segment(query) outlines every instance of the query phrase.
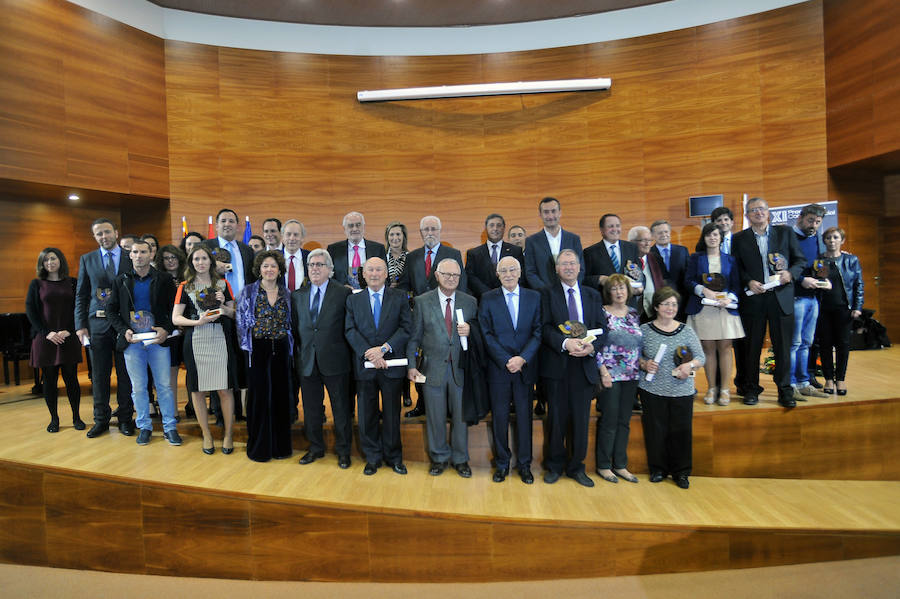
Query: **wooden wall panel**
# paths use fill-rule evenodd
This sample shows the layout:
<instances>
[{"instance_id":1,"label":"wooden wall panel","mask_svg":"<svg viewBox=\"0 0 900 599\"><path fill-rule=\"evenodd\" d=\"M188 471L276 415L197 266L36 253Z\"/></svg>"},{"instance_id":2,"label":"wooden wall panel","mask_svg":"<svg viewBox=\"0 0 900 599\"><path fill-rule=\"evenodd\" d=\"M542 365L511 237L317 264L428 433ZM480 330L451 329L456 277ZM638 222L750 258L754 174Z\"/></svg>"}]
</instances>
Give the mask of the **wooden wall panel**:
<instances>
[{"instance_id":1,"label":"wooden wall panel","mask_svg":"<svg viewBox=\"0 0 900 599\"><path fill-rule=\"evenodd\" d=\"M728 206L738 210L741 194L764 195L774 205L826 197L822 4L813 2L712 25L626 40L530 52L430 57L357 57L275 53L166 42L166 74L173 237L180 232L180 215L187 215L190 229L205 230L206 218L226 204L251 217L256 231L265 217L298 218L307 225L308 239L325 244L341 238L340 217L349 210L363 209L370 238L380 239L389 220L401 219L412 229L411 248L421 244L415 225L424 214L435 213L444 220L444 238L462 250L480 243L483 218L495 209L533 233L539 229L536 206L541 196L554 195L563 202L563 226L581 235L585 246L598 241L597 218L606 211L620 212L625 229L663 217L672 221L676 239L693 247L700 229L686 215L688 195L724 192ZM355 99L356 90L388 87L610 75L614 85L608 92L360 104Z\"/></svg>"},{"instance_id":2,"label":"wooden wall panel","mask_svg":"<svg viewBox=\"0 0 900 599\"><path fill-rule=\"evenodd\" d=\"M4 17L0 25L0 76L4 83L0 88L0 177L43 183L163 197L169 196L166 100L164 81L164 47L160 39L62 0L1 0L0 9Z\"/></svg>"},{"instance_id":3,"label":"wooden wall panel","mask_svg":"<svg viewBox=\"0 0 900 599\"><path fill-rule=\"evenodd\" d=\"M824 0L824 15L827 97L828 165L832 167L846 164L900 150L900 87L896 84L900 78L900 4L891 0L872 0L865 2L854 2L850 0Z\"/></svg>"}]
</instances>

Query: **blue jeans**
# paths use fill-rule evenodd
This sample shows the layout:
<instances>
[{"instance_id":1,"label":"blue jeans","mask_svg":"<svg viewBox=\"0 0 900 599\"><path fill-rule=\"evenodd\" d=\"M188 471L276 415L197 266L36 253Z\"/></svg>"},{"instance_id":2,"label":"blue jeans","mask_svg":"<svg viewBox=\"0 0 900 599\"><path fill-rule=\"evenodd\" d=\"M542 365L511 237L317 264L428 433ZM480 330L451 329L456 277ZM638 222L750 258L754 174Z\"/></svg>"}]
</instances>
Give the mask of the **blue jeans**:
<instances>
[{"instance_id":1,"label":"blue jeans","mask_svg":"<svg viewBox=\"0 0 900 599\"><path fill-rule=\"evenodd\" d=\"M141 341L129 345L124 352L127 371L132 382L132 398L136 412L136 426L142 430L152 430L152 422L149 415L148 379L147 375L148 365L153 374L154 384L157 394L157 399L162 415L163 427L166 432L176 429L176 409L174 396L170 383L170 348L155 344L145 346Z\"/></svg>"},{"instance_id":2,"label":"blue jeans","mask_svg":"<svg viewBox=\"0 0 900 599\"><path fill-rule=\"evenodd\" d=\"M794 302L794 325L791 349L791 384L802 388L809 384L808 364L809 348L813 341L817 322L819 306L817 299L813 297L795 297Z\"/></svg>"}]
</instances>

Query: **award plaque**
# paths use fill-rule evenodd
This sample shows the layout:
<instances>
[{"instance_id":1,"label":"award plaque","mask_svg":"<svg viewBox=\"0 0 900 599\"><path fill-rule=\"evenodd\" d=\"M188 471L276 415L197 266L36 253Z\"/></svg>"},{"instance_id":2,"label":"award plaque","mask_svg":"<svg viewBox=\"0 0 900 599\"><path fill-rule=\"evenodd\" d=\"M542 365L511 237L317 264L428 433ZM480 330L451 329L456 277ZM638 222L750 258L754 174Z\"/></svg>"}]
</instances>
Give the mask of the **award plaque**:
<instances>
[{"instance_id":1,"label":"award plaque","mask_svg":"<svg viewBox=\"0 0 900 599\"><path fill-rule=\"evenodd\" d=\"M348 279L348 283L353 290L360 290L366 287L366 283L363 277L363 270L360 266L355 268L351 267Z\"/></svg>"},{"instance_id":2,"label":"award plaque","mask_svg":"<svg viewBox=\"0 0 900 599\"><path fill-rule=\"evenodd\" d=\"M593 343L598 333L603 331L598 329L588 331L582 322L568 320L563 323L558 325L559 330L568 338L579 339L585 344Z\"/></svg>"},{"instance_id":3,"label":"award plaque","mask_svg":"<svg viewBox=\"0 0 900 599\"><path fill-rule=\"evenodd\" d=\"M157 338L157 333L153 328L155 324L155 320L152 312L144 310L142 311L134 311L130 312L129 322L130 328L133 332L132 337L132 341L147 341Z\"/></svg>"},{"instance_id":4,"label":"award plaque","mask_svg":"<svg viewBox=\"0 0 900 599\"><path fill-rule=\"evenodd\" d=\"M216 287L212 286L199 290L196 295L198 307L203 310L205 315L213 316L220 313L219 309L221 305L219 301L216 297L216 293L220 290Z\"/></svg>"},{"instance_id":5,"label":"award plaque","mask_svg":"<svg viewBox=\"0 0 900 599\"><path fill-rule=\"evenodd\" d=\"M694 356L690 348L683 345L675 348L673 355L673 361L676 367L693 360ZM672 372L673 378L675 375L675 368ZM690 376L694 376L694 373L692 369Z\"/></svg>"},{"instance_id":6,"label":"award plaque","mask_svg":"<svg viewBox=\"0 0 900 599\"><path fill-rule=\"evenodd\" d=\"M227 249L219 247L209 249L215 261L226 264L227 266L226 270L230 271L234 269L231 264L232 260L231 253Z\"/></svg>"},{"instance_id":7,"label":"award plaque","mask_svg":"<svg viewBox=\"0 0 900 599\"><path fill-rule=\"evenodd\" d=\"M716 293L725 291L726 286L726 278L720 273L704 273L701 278L703 286Z\"/></svg>"},{"instance_id":8,"label":"award plaque","mask_svg":"<svg viewBox=\"0 0 900 599\"><path fill-rule=\"evenodd\" d=\"M828 261L821 259L815 259L812 264L812 270L814 278L816 278L816 285L820 288L827 288L829 284L827 280L830 274L830 267Z\"/></svg>"},{"instance_id":9,"label":"award plaque","mask_svg":"<svg viewBox=\"0 0 900 599\"><path fill-rule=\"evenodd\" d=\"M643 283L641 282L642 276L642 272L639 266L630 260L627 260L625 266L624 273L631 279L630 283L633 289L643 289Z\"/></svg>"},{"instance_id":10,"label":"award plaque","mask_svg":"<svg viewBox=\"0 0 900 599\"><path fill-rule=\"evenodd\" d=\"M96 318L106 318L106 307L110 298L111 289L107 288L97 288L95 294L99 308L95 313Z\"/></svg>"}]
</instances>

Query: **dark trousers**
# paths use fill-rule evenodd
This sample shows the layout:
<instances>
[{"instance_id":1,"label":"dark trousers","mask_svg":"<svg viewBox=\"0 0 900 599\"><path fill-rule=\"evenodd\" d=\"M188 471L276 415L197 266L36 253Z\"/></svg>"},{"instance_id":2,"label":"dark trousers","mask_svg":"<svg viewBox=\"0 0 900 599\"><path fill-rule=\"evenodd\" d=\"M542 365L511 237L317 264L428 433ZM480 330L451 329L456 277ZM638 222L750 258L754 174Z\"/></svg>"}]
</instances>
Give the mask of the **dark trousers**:
<instances>
[{"instance_id":1,"label":"dark trousers","mask_svg":"<svg viewBox=\"0 0 900 599\"><path fill-rule=\"evenodd\" d=\"M792 314L783 314L774 293L769 291L763 297L754 299L757 306L762 305L765 311L761 314L757 311L741 313L742 324L746 333L746 353L744 357L744 380L747 391L752 392L759 387L760 360L767 323L774 353L775 362L774 381L777 385L779 398L790 398L794 395L790 383L790 351L793 334L794 319Z\"/></svg>"},{"instance_id":2,"label":"dark trousers","mask_svg":"<svg viewBox=\"0 0 900 599\"><path fill-rule=\"evenodd\" d=\"M602 388L598 398L601 414L597 422L596 466L599 469L626 469L628 464L627 455L627 448L630 431L630 423L633 406L635 402L638 380L613 382L611 388Z\"/></svg>"},{"instance_id":3,"label":"dark trousers","mask_svg":"<svg viewBox=\"0 0 900 599\"><path fill-rule=\"evenodd\" d=\"M58 420L58 377L61 370L68 398L73 414L73 419L80 419L79 412L81 392L77 374L78 364L66 364L50 366L43 368L43 391L46 404L52 419Z\"/></svg>"},{"instance_id":4,"label":"dark trousers","mask_svg":"<svg viewBox=\"0 0 900 599\"><path fill-rule=\"evenodd\" d=\"M92 376L93 414L95 423L108 424L112 414L110 406L110 379L114 362L117 378L117 417L120 422L131 421L134 411L131 395L131 383L127 371L123 353L115 349L117 336L114 330L111 328L103 334L92 334L90 340L90 350L93 371Z\"/></svg>"},{"instance_id":5,"label":"dark trousers","mask_svg":"<svg viewBox=\"0 0 900 599\"><path fill-rule=\"evenodd\" d=\"M737 389L741 391L750 392L761 393L763 389L757 384L755 388L750 388L746 372L747 370L747 351L748 339L746 336L732 341L734 356L735 375L733 381ZM722 385L724 388L724 381L719 381ZM756 369L758 372L759 368L757 365Z\"/></svg>"},{"instance_id":6,"label":"dark trousers","mask_svg":"<svg viewBox=\"0 0 900 599\"><path fill-rule=\"evenodd\" d=\"M335 441L335 453L340 456L350 456L352 437L352 415L349 390L350 373L328 376L323 376L318 369L318 365L314 364L311 376L299 376L304 414L304 430L310 445L309 450L314 453L325 452L325 446L323 432L324 404L324 391L327 387L333 413Z\"/></svg>"},{"instance_id":7,"label":"dark trousers","mask_svg":"<svg viewBox=\"0 0 900 599\"><path fill-rule=\"evenodd\" d=\"M511 453L509 442L510 401L514 402L517 450L516 457L518 468L530 467L532 460L532 418L531 385L527 385L518 379L506 382L489 384L492 415L492 426L495 448L495 464L497 469L506 470L510 469Z\"/></svg>"},{"instance_id":8,"label":"dark trousers","mask_svg":"<svg viewBox=\"0 0 900 599\"><path fill-rule=\"evenodd\" d=\"M288 339L285 337L277 340L253 338L251 362L252 366L249 370L249 387L253 392L252 397L247 406L247 454L250 459L257 461L267 461L272 458L279 459L289 457L292 453L290 407L288 396L290 381L290 360Z\"/></svg>"},{"instance_id":9,"label":"dark trousers","mask_svg":"<svg viewBox=\"0 0 900 599\"><path fill-rule=\"evenodd\" d=\"M817 335L820 347L823 375L826 380L845 381L850 348L850 340L852 320L849 308L827 309L821 307L817 327Z\"/></svg>"},{"instance_id":10,"label":"dark trousers","mask_svg":"<svg viewBox=\"0 0 900 599\"><path fill-rule=\"evenodd\" d=\"M383 460L390 465L402 463L402 447L400 433L400 418L402 378L389 378L382 372L376 372L374 380L356 380L357 388L357 413L360 441L366 461L374 464ZM382 425L379 429L378 403L379 390L381 395L382 407Z\"/></svg>"},{"instance_id":11,"label":"dark trousers","mask_svg":"<svg viewBox=\"0 0 900 599\"><path fill-rule=\"evenodd\" d=\"M586 379L580 359L567 358L565 375L560 379L544 378L548 403L549 455L545 462L548 470L560 474L565 470L566 474L573 475L584 471L584 460L586 456L590 405L593 395L593 385ZM570 422L572 430L571 442L567 448L566 438Z\"/></svg>"},{"instance_id":12,"label":"dark trousers","mask_svg":"<svg viewBox=\"0 0 900 599\"><path fill-rule=\"evenodd\" d=\"M691 474L692 464L692 417L694 396L665 397L642 391L641 396L643 407L642 422L649 469L651 473L670 474L674 477Z\"/></svg>"}]
</instances>

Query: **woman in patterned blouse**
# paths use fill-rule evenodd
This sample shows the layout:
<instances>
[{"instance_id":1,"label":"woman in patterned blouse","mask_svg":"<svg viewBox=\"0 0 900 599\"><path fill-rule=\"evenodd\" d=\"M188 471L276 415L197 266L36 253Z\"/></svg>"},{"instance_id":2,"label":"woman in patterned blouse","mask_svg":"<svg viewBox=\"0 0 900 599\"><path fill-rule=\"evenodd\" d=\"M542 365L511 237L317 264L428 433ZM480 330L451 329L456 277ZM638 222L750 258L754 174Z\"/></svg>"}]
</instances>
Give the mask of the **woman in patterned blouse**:
<instances>
[{"instance_id":1,"label":"woman in patterned blouse","mask_svg":"<svg viewBox=\"0 0 900 599\"><path fill-rule=\"evenodd\" d=\"M249 385L251 401L247 404L247 456L254 461L288 458L292 454L290 392L292 347L290 294L284 284L285 262L282 253L277 251L263 251L255 256L252 272L258 280L244 287L239 296L237 317L240 345L249 355Z\"/></svg>"},{"instance_id":2,"label":"woman in patterned blouse","mask_svg":"<svg viewBox=\"0 0 900 599\"><path fill-rule=\"evenodd\" d=\"M598 475L608 482L617 483L619 478L636 484L639 480L627 470L627 448L632 410L636 396L639 374L639 361L642 339L638 312L626 304L632 296L632 288L628 277L621 274L613 274L607 278L603 288L606 303L604 309L608 325L608 342L597 355L602 388L597 400L602 416L598 419L596 457Z\"/></svg>"}]
</instances>

